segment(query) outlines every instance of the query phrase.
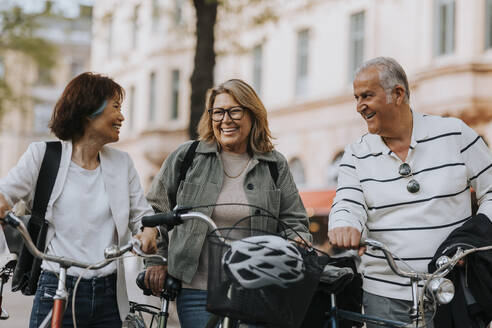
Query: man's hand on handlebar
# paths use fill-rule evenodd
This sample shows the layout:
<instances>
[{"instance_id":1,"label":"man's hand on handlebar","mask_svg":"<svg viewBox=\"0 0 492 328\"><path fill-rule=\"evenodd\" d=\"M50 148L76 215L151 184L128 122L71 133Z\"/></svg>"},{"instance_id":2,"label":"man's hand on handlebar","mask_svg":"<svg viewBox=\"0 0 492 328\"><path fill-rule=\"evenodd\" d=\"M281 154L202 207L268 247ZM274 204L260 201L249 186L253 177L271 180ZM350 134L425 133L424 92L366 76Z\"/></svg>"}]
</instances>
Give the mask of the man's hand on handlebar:
<instances>
[{"instance_id":1,"label":"man's hand on handlebar","mask_svg":"<svg viewBox=\"0 0 492 328\"><path fill-rule=\"evenodd\" d=\"M164 286L165 279L167 272L167 265L157 265L148 267L147 266L145 277L145 284L146 288L148 288L152 290L153 295L159 296Z\"/></svg>"},{"instance_id":2,"label":"man's hand on handlebar","mask_svg":"<svg viewBox=\"0 0 492 328\"><path fill-rule=\"evenodd\" d=\"M328 238L331 245L337 248L346 249L358 249L358 255L362 256L367 248L364 246L360 246L361 238L361 232L353 227L338 227L333 229L328 232Z\"/></svg>"}]
</instances>

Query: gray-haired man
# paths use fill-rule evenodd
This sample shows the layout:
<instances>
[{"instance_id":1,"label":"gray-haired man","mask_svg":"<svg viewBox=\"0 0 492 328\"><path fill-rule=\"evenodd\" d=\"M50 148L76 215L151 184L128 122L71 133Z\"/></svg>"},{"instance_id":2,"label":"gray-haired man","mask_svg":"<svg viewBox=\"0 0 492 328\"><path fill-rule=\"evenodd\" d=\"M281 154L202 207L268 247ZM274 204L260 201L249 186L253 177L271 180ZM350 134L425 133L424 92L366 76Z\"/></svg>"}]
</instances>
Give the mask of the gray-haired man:
<instances>
[{"instance_id":1,"label":"gray-haired man","mask_svg":"<svg viewBox=\"0 0 492 328\"><path fill-rule=\"evenodd\" d=\"M330 215L328 236L332 245L343 248L359 248L359 256L366 250L359 247L362 229L367 229L368 236L384 243L417 271L426 271L428 264L438 247L449 234L453 230L471 217L470 186L476 191L479 207L478 212L492 219L492 155L482 139L461 120L419 114L410 108L409 99L410 93L407 78L403 69L394 59L379 57L365 62L357 73L353 84L357 110L367 123L369 134L364 135L360 140L346 147L340 168L337 192ZM394 275L379 252L366 252L362 259L364 302L365 312L382 317L409 322L408 310L412 304L409 280Z\"/></svg>"}]
</instances>

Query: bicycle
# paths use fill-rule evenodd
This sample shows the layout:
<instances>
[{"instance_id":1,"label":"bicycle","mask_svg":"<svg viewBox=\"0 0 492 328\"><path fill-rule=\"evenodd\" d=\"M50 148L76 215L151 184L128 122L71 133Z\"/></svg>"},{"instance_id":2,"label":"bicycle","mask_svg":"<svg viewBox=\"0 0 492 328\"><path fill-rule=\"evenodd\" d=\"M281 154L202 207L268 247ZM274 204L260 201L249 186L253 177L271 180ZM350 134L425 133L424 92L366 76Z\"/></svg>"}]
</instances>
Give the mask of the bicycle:
<instances>
[{"instance_id":1,"label":"bicycle","mask_svg":"<svg viewBox=\"0 0 492 328\"><path fill-rule=\"evenodd\" d=\"M158 255L146 255L140 249L140 241L137 239L133 239L127 244L120 247L114 245L107 247L104 251L104 255L105 259L97 263L91 264L77 261L72 259L45 254L37 249L30 236L24 223L20 218L9 212L2 221L19 231L23 239L26 246L32 255L46 261L54 262L59 264L58 281L57 289L53 299L53 307L41 323L39 327L44 328L49 326L52 328L60 328L62 325L62 318L67 306L69 294L66 287L67 269L71 267L76 267L94 270L102 268L114 261L122 257L126 252L133 251L137 256L148 257L156 256L165 261L166 259ZM77 287L81 277L79 277L74 287L74 291L72 297L72 315L74 326L76 328L75 311L75 298Z\"/></svg>"},{"instance_id":2,"label":"bicycle","mask_svg":"<svg viewBox=\"0 0 492 328\"><path fill-rule=\"evenodd\" d=\"M411 328L426 327L427 323L424 316L425 310L429 310L435 313L437 306L450 303L454 296L454 285L449 279L444 278L455 266L461 259L474 252L491 250L492 246L489 246L464 250L460 247L452 258L445 256L441 256L436 262L438 269L433 273L406 271L402 270L396 265L395 258L386 245L378 241L370 239L366 239L363 243L363 245L382 251L389 266L394 273L402 277L409 278L411 283L412 297L412 307L409 314L412 323L408 323L376 317L351 311L342 310L337 307L336 297L336 293L330 293L331 307L326 314L326 319L324 327L338 328L341 319L362 323L371 323L386 327L405 328ZM418 282L425 282L421 293L419 293Z\"/></svg>"},{"instance_id":3,"label":"bicycle","mask_svg":"<svg viewBox=\"0 0 492 328\"><path fill-rule=\"evenodd\" d=\"M10 253L0 256L0 320L5 320L9 319L9 314L2 305L3 297L3 288L4 286L12 275L17 262L17 254Z\"/></svg>"},{"instance_id":4,"label":"bicycle","mask_svg":"<svg viewBox=\"0 0 492 328\"><path fill-rule=\"evenodd\" d=\"M467 250L459 249L452 258L441 256L437 262L438 269L433 273L410 271L401 270L396 264L395 258L386 245L376 240L366 239L363 245L382 251L390 267L395 274L410 279L412 294L412 306L409 316L411 323L385 319L338 308L335 293L330 293L331 307L327 313L324 327L338 328L340 319L345 319L361 323L371 323L386 327L411 328L426 327L424 313L428 310L434 311L438 305L446 304L450 302L454 296L454 285L449 279L444 278L462 258L473 252L491 250L492 246L471 249ZM216 238L225 244L230 245L224 238L209 217L199 212L186 212L190 209L178 209L172 212L159 214L142 219L142 225L152 227L163 224L169 227L181 224L188 219L199 218L210 224ZM221 320L220 315L213 315L206 327L214 327L218 324L222 327L230 327L234 326L231 316L224 316ZM229 299L235 296L230 289L225 293ZM423 292L419 292L418 282L424 282ZM325 279L321 275L320 280Z\"/></svg>"},{"instance_id":5,"label":"bicycle","mask_svg":"<svg viewBox=\"0 0 492 328\"><path fill-rule=\"evenodd\" d=\"M290 297L284 297L289 283L289 291L294 290L298 293L314 292L322 268L316 268L312 270L311 263L303 261L299 250L290 243L281 237L260 231L255 231L249 226L235 226L231 228L218 228L208 216L200 212L190 212L191 208L176 208L173 212L162 213L142 218L142 225L146 227L154 227L160 225L166 225L168 229L192 219L199 219L208 223L212 231L208 234L209 252L209 266L207 302L207 309L212 315L206 327L235 327L240 323L247 323L251 324L260 323L260 319L252 319L250 315L251 311L241 308L243 301L258 298L258 310L256 316L263 315L262 320L266 316L273 317L273 312L267 307L260 311L260 301L266 301L267 305L274 303L267 301L272 298L277 302L288 301ZM254 281L241 279L241 268L235 267L242 247L254 249L264 254L278 252L277 245L282 250L281 254L276 254L278 258L288 259L294 269L287 273L295 273L290 277L284 271L278 276L266 273L265 278ZM286 319L285 327L294 327L293 323L302 320L302 308L299 312L301 317L296 317L291 314L292 307L286 307L285 311L276 311L281 313L279 320ZM231 233L238 229L243 229L249 237L234 239ZM307 305L302 297L292 301L297 305L302 304L307 310ZM224 271L220 264L223 260L228 263L228 272ZM253 289L243 288L242 283L251 287L255 285ZM269 270L265 265L258 272ZM224 234L224 229L229 229ZM216 247L216 251L210 248ZM315 279L309 279L314 275ZM263 286L259 289L258 284ZM265 281L269 282L261 285Z\"/></svg>"},{"instance_id":6,"label":"bicycle","mask_svg":"<svg viewBox=\"0 0 492 328\"><path fill-rule=\"evenodd\" d=\"M157 328L166 328L169 315L169 302L175 300L181 288L181 282L167 274L166 276L163 289L160 295L159 294L161 304L160 308L151 305L135 303L130 301L130 312L123 324L122 328L147 328L143 315L144 312L151 316L150 328L154 327L154 321ZM143 294L147 296L152 294L151 290L146 288L144 281L146 271L141 271L136 278L136 284L143 292Z\"/></svg>"}]
</instances>

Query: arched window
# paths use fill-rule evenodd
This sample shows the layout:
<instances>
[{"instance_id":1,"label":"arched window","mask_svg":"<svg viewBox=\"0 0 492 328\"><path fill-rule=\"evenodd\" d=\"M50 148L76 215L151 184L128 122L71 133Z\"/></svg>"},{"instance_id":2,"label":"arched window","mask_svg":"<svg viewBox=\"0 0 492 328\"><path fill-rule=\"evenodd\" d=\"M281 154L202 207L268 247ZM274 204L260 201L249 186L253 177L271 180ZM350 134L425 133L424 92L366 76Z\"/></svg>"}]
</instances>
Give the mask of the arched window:
<instances>
[{"instance_id":1,"label":"arched window","mask_svg":"<svg viewBox=\"0 0 492 328\"><path fill-rule=\"evenodd\" d=\"M326 172L326 182L329 187L333 187L335 188L338 182L338 177L339 165L344 154L343 150L337 152L333 158L331 163L328 166Z\"/></svg>"},{"instance_id":2,"label":"arched window","mask_svg":"<svg viewBox=\"0 0 492 328\"><path fill-rule=\"evenodd\" d=\"M305 182L306 184L304 167L301 160L299 158L295 157L296 158L291 159L289 163L290 170L294 180L297 186L301 186L305 184Z\"/></svg>"}]
</instances>

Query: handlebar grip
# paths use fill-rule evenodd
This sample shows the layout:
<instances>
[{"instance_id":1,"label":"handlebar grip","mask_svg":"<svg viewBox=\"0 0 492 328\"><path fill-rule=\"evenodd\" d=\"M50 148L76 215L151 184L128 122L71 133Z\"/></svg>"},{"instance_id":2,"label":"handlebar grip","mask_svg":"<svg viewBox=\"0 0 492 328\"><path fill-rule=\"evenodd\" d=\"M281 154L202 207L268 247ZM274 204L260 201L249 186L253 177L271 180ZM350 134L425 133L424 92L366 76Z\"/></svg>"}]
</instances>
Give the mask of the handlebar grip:
<instances>
[{"instance_id":1,"label":"handlebar grip","mask_svg":"<svg viewBox=\"0 0 492 328\"><path fill-rule=\"evenodd\" d=\"M161 296L172 301L176 298L181 289L181 281L173 277L166 273L166 277L164 283L163 290ZM139 273L136 279L136 283L139 288L143 291L144 295L151 295L152 291L146 288L145 284L145 280L146 270Z\"/></svg>"},{"instance_id":2,"label":"handlebar grip","mask_svg":"<svg viewBox=\"0 0 492 328\"><path fill-rule=\"evenodd\" d=\"M17 217L13 215L14 214L10 212L5 216L6 217L2 219L4 223L13 227L16 228L20 225L20 221Z\"/></svg>"},{"instance_id":3,"label":"handlebar grip","mask_svg":"<svg viewBox=\"0 0 492 328\"><path fill-rule=\"evenodd\" d=\"M155 227L161 225L165 225L169 228L171 228L182 223L183 223L183 221L178 213L172 212L169 212L165 213L160 213L153 215L148 216L144 216L142 219L142 225L145 227Z\"/></svg>"},{"instance_id":4,"label":"handlebar grip","mask_svg":"<svg viewBox=\"0 0 492 328\"><path fill-rule=\"evenodd\" d=\"M146 271L143 271L139 273L136 279L136 283L139 288L143 290L143 294L147 296L148 296L152 294L152 291L151 290L146 288L144 280L145 280L145 277Z\"/></svg>"}]
</instances>

